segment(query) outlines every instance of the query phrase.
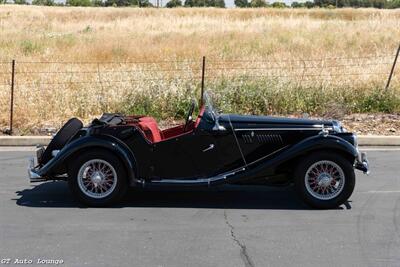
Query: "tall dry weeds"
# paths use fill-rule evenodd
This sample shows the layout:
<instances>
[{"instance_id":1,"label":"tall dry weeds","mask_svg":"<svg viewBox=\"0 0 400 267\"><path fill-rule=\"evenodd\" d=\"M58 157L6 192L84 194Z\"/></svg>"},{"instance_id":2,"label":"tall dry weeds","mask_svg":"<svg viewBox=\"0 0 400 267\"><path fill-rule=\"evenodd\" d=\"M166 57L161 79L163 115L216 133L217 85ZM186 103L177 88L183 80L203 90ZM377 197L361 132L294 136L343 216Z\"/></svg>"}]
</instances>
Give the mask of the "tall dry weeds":
<instances>
[{"instance_id":1,"label":"tall dry weeds","mask_svg":"<svg viewBox=\"0 0 400 267\"><path fill-rule=\"evenodd\" d=\"M188 88L198 89L202 55L207 56L207 73L206 85L214 89L221 97L216 97L224 110L252 113L290 113L297 112L326 113L325 102L340 102L346 111L353 112L383 111L392 112L400 110L398 96L394 92L399 89L398 78L394 79L390 94L382 92L396 48L400 41L400 10L352 9L329 10L321 9L282 9L185 9L88 8L21 6L0 5L0 63L0 103L0 125L7 126L9 97L10 59L17 59L15 110L16 127L27 129L45 124L58 126L68 117L77 116L87 120L103 111L150 112L161 118L172 116L180 117L187 102ZM100 64L60 64L56 62L104 62ZM152 64L130 64L126 62L156 62ZM55 62L50 64L23 62Z\"/></svg>"}]
</instances>

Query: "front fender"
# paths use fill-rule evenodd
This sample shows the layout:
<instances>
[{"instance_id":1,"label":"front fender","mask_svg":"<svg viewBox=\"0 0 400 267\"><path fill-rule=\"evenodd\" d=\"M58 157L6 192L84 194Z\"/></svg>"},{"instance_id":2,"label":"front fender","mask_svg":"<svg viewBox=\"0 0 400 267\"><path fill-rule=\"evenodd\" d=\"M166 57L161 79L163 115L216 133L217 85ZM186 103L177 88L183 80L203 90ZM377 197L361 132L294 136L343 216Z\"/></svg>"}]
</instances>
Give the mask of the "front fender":
<instances>
[{"instance_id":1,"label":"front fender","mask_svg":"<svg viewBox=\"0 0 400 267\"><path fill-rule=\"evenodd\" d=\"M342 138L334 135L322 136L324 135L317 135L305 139L300 142L296 144L286 151L286 152L295 156L307 153L313 150L320 150L331 149L340 151L345 153L352 157L356 158L358 154L357 148L349 142Z\"/></svg>"},{"instance_id":2,"label":"front fender","mask_svg":"<svg viewBox=\"0 0 400 267\"><path fill-rule=\"evenodd\" d=\"M53 158L50 161L37 171L37 174L43 177L50 176L56 170L62 166L66 164L72 155L82 150L93 148L103 148L109 150L114 153L118 156L125 166L127 171L128 177L130 182L136 182L135 173L136 167L136 160L132 152L129 147L120 140L112 136L106 135L98 135L96 136L85 136L75 140L68 144Z\"/></svg>"},{"instance_id":3,"label":"front fender","mask_svg":"<svg viewBox=\"0 0 400 267\"><path fill-rule=\"evenodd\" d=\"M332 135L324 136L318 135L307 138L296 144L276 152L247 165L245 171L231 177L228 181L233 183L260 177L264 177L276 168L282 164L316 150L334 150L342 152L355 160L358 155L358 150L350 143L342 138Z\"/></svg>"}]
</instances>

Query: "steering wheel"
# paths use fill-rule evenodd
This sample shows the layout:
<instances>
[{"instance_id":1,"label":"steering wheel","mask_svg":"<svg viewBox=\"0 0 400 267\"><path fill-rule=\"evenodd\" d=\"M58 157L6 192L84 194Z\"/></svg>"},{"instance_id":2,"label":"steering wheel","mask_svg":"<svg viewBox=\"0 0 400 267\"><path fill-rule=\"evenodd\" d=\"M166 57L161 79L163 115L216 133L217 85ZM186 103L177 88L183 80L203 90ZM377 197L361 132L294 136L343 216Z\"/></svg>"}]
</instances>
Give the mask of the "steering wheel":
<instances>
[{"instance_id":1,"label":"steering wheel","mask_svg":"<svg viewBox=\"0 0 400 267\"><path fill-rule=\"evenodd\" d=\"M190 108L186 117L186 119L184 129L183 131L186 132L190 122L192 122L192 116L194 111L195 105L196 104L194 100L192 100Z\"/></svg>"}]
</instances>

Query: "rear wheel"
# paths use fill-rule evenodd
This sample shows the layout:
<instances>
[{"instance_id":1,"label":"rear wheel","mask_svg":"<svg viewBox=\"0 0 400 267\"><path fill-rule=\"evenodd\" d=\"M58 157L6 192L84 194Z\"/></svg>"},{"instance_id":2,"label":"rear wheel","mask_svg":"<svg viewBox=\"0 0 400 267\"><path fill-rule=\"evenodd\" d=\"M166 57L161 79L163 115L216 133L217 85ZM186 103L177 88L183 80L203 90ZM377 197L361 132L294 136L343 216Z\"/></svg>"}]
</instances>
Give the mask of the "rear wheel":
<instances>
[{"instance_id":1,"label":"rear wheel","mask_svg":"<svg viewBox=\"0 0 400 267\"><path fill-rule=\"evenodd\" d=\"M351 195L355 186L355 176L353 167L349 160L339 154L322 152L317 152L310 155L300 162L295 171L295 183L296 189L299 195L304 202L312 207L324 209L334 208L346 202Z\"/></svg>"},{"instance_id":2,"label":"rear wheel","mask_svg":"<svg viewBox=\"0 0 400 267\"><path fill-rule=\"evenodd\" d=\"M122 198L126 191L127 187L126 176L126 172L124 167L116 156L110 152L105 150L99 150L97 151L90 151L80 156L75 160L73 162L69 168L69 185L74 195L78 201L90 206L105 206L113 204Z\"/></svg>"}]
</instances>

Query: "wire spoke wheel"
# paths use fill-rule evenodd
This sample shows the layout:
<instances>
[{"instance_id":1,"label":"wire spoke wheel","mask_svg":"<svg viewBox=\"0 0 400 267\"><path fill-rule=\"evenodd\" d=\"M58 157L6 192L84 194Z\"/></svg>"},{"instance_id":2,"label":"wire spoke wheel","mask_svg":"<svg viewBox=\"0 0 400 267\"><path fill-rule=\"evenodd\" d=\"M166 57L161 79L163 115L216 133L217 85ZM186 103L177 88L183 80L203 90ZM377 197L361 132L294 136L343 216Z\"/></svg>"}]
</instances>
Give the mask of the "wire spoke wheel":
<instances>
[{"instance_id":1,"label":"wire spoke wheel","mask_svg":"<svg viewBox=\"0 0 400 267\"><path fill-rule=\"evenodd\" d=\"M104 160L100 159L93 159L86 162L80 167L77 178L79 187L82 192L87 196L93 198L100 199L104 198L108 196L115 190L117 183L117 174L114 168L111 164Z\"/></svg>"},{"instance_id":2,"label":"wire spoke wheel","mask_svg":"<svg viewBox=\"0 0 400 267\"><path fill-rule=\"evenodd\" d=\"M333 161L325 160L321 160L311 165L306 172L304 179L305 179L305 185L308 192L310 194L315 198L322 200L330 200L338 196L342 191L344 187L345 181L345 176L344 172L340 166Z\"/></svg>"}]
</instances>

